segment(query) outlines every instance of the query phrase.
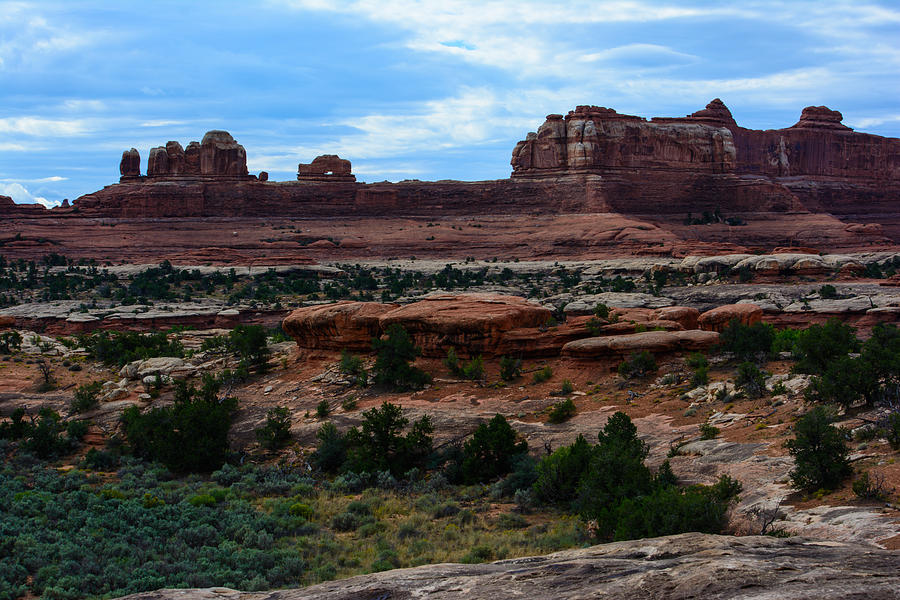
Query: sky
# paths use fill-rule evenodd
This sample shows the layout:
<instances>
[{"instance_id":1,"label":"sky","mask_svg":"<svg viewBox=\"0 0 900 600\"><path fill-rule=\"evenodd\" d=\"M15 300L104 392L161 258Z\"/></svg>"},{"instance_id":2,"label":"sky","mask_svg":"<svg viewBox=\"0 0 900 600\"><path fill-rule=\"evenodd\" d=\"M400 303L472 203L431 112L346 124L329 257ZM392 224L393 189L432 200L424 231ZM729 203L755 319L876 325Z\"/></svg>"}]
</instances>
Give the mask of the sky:
<instances>
[{"instance_id":1,"label":"sky","mask_svg":"<svg viewBox=\"0 0 900 600\"><path fill-rule=\"evenodd\" d=\"M247 150L249 172L269 171L271 180L294 180L298 164L325 153L350 159L359 181L508 178L511 148L550 113L565 113L580 104L598 105L641 116L684 116L719 96L741 125L762 130L795 124L803 106L824 105L843 112L845 125L870 133L900 138L900 1L750 0L734 3L710 0L661 1L641 0L268 0L40 1L0 1L0 193L22 203L58 204L118 181L122 150L138 148L144 172L149 149L175 139L185 146L211 129L227 129Z\"/></svg>"}]
</instances>

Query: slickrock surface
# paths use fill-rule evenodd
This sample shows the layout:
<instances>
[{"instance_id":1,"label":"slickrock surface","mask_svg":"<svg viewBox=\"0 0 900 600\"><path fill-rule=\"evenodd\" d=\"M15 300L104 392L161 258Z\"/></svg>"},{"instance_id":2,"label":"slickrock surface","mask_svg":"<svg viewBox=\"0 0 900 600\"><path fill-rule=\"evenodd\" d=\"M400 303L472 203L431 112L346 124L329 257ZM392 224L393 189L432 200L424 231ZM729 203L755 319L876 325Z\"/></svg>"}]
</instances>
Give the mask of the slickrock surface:
<instances>
[{"instance_id":1,"label":"slickrock surface","mask_svg":"<svg viewBox=\"0 0 900 600\"><path fill-rule=\"evenodd\" d=\"M582 598L673 599L811 600L850 599L883 600L900 598L900 555L869 546L847 543L815 541L803 538L735 537L694 534L681 535L608 544L536 557L514 559L479 565L439 564L372 574L305 588L256 593L243 593L223 588L188 590L163 590L127 596L134 600L361 600L427 598L476 600L526 597L535 600L553 600Z\"/></svg>"}]
</instances>

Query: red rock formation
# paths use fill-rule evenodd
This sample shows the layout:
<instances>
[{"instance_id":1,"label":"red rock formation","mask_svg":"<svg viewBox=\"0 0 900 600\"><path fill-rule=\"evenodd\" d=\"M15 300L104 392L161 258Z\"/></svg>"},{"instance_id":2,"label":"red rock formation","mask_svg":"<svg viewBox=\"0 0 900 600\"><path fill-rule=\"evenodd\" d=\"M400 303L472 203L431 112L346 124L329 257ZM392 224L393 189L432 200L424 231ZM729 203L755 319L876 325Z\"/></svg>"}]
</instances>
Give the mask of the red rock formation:
<instances>
[{"instance_id":1,"label":"red rock formation","mask_svg":"<svg viewBox=\"0 0 900 600\"><path fill-rule=\"evenodd\" d=\"M301 348L310 349L369 351L372 346L372 338L380 336L382 332L379 318L398 305L369 302L355 302L345 301L331 304L298 308L285 318L282 326L285 332L293 338Z\"/></svg>"},{"instance_id":2,"label":"red rock formation","mask_svg":"<svg viewBox=\"0 0 900 600\"><path fill-rule=\"evenodd\" d=\"M553 172L597 172L610 169L685 169L693 172L726 173L734 170L735 154L730 132L698 122L649 122L639 117L620 114L606 107L579 106L564 118L557 114L548 115L544 125L516 146L512 157L513 176L541 175Z\"/></svg>"},{"instance_id":3,"label":"red rock formation","mask_svg":"<svg viewBox=\"0 0 900 600\"><path fill-rule=\"evenodd\" d=\"M319 155L310 164L298 163L298 172L297 179L301 181L336 181L353 182L357 180L351 173L351 162L336 155Z\"/></svg>"},{"instance_id":4,"label":"red rock formation","mask_svg":"<svg viewBox=\"0 0 900 600\"><path fill-rule=\"evenodd\" d=\"M206 133L200 143L194 141L190 142L186 150L176 141L170 141L163 147L151 148L148 159L147 177L152 178L194 178L239 179L248 177L245 149L226 131L214 130ZM135 149L124 152L120 168L124 180L128 177L139 176L139 156ZM128 171L126 176L126 154ZM138 160L138 166L134 165L134 160Z\"/></svg>"},{"instance_id":5,"label":"red rock formation","mask_svg":"<svg viewBox=\"0 0 900 600\"><path fill-rule=\"evenodd\" d=\"M742 324L747 325L752 325L762 320L763 312L761 308L754 304L749 303L733 304L720 306L700 314L698 321L701 330L721 332L732 320L736 320Z\"/></svg>"},{"instance_id":6,"label":"red rock formation","mask_svg":"<svg viewBox=\"0 0 900 600\"><path fill-rule=\"evenodd\" d=\"M420 301L394 309L378 318L383 331L396 322L403 326L422 349L425 356L444 357L449 347L455 347L463 353L473 355L479 354L492 355L503 348L502 337L506 332L517 329L540 327L550 319L551 311L518 297L486 294L432 296Z\"/></svg>"},{"instance_id":7,"label":"red rock formation","mask_svg":"<svg viewBox=\"0 0 900 600\"><path fill-rule=\"evenodd\" d=\"M652 331L622 335L585 338L567 343L562 349L563 356L589 359L626 357L635 352L646 351L655 354L660 354L683 350L706 350L718 343L718 332L693 330L691 331Z\"/></svg>"},{"instance_id":8,"label":"red rock formation","mask_svg":"<svg viewBox=\"0 0 900 600\"><path fill-rule=\"evenodd\" d=\"M132 148L123 152L122 158L120 164L120 172L122 180L133 178L140 177L140 153L134 148Z\"/></svg>"}]
</instances>

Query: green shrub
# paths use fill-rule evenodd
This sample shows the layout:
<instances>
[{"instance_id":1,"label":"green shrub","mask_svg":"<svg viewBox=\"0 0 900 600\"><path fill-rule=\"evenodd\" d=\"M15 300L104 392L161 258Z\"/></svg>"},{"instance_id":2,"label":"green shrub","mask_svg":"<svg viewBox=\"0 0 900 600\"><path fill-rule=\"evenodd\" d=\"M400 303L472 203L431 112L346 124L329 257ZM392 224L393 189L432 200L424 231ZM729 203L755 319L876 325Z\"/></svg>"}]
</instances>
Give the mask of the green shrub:
<instances>
[{"instance_id":1,"label":"green shrub","mask_svg":"<svg viewBox=\"0 0 900 600\"><path fill-rule=\"evenodd\" d=\"M266 422L264 426L255 430L256 437L261 446L269 450L274 450L284 447L290 442L291 436L290 430L291 422L291 418L290 411L285 407L277 407L270 409L267 413Z\"/></svg>"},{"instance_id":2,"label":"green shrub","mask_svg":"<svg viewBox=\"0 0 900 600\"><path fill-rule=\"evenodd\" d=\"M339 369L341 373L353 377L355 384L361 387L365 387L368 382L368 376L362 358L356 355L349 353L345 348L341 353L341 359L339 365Z\"/></svg>"},{"instance_id":3,"label":"green shrub","mask_svg":"<svg viewBox=\"0 0 900 600\"><path fill-rule=\"evenodd\" d=\"M443 363L453 375L471 380L480 380L484 378L483 358L479 355L469 360L468 362L461 364L457 355L455 348L451 347L448 351L447 356L444 360Z\"/></svg>"},{"instance_id":4,"label":"green shrub","mask_svg":"<svg viewBox=\"0 0 900 600\"><path fill-rule=\"evenodd\" d=\"M826 299L832 299L837 298L838 294L836 289L833 285L829 284L824 284L819 290L819 294L821 298Z\"/></svg>"},{"instance_id":5,"label":"green shrub","mask_svg":"<svg viewBox=\"0 0 900 600\"><path fill-rule=\"evenodd\" d=\"M317 432L317 437L319 441L317 449L311 456L311 461L320 469L327 472L336 472L342 467L346 460L346 440L333 423L328 422L322 425Z\"/></svg>"},{"instance_id":6,"label":"green shrub","mask_svg":"<svg viewBox=\"0 0 900 600\"><path fill-rule=\"evenodd\" d=\"M20 349L23 341L21 334L17 331L7 331L0 334L0 354L10 354Z\"/></svg>"},{"instance_id":7,"label":"green shrub","mask_svg":"<svg viewBox=\"0 0 900 600\"><path fill-rule=\"evenodd\" d=\"M102 388L102 382L95 381L90 383L79 386L74 393L74 398L71 404L71 410L76 413L86 412L95 408L99 402L99 395Z\"/></svg>"},{"instance_id":8,"label":"green shrub","mask_svg":"<svg viewBox=\"0 0 900 600\"><path fill-rule=\"evenodd\" d=\"M268 372L268 360L271 353L268 347L268 337L265 328L259 325L238 325L229 334L229 348L240 357L241 365L260 373Z\"/></svg>"},{"instance_id":9,"label":"green shrub","mask_svg":"<svg viewBox=\"0 0 900 600\"><path fill-rule=\"evenodd\" d=\"M316 414L317 418L322 419L327 418L331 411L330 407L327 400L323 399L317 405L316 410Z\"/></svg>"},{"instance_id":10,"label":"green shrub","mask_svg":"<svg viewBox=\"0 0 900 600\"><path fill-rule=\"evenodd\" d=\"M561 388L561 395L571 395L574 391L574 384L569 380L567 379L562 382Z\"/></svg>"},{"instance_id":11,"label":"green shrub","mask_svg":"<svg viewBox=\"0 0 900 600\"><path fill-rule=\"evenodd\" d=\"M415 467L421 468L432 451L432 436L433 428L430 418L426 415L414 422L406 435L400 435L410 420L402 416L402 410L400 406L384 402L380 408L374 408L362 413L363 421L360 427L351 428L344 437L346 445L349 470L359 473L389 471L395 476L400 476Z\"/></svg>"},{"instance_id":12,"label":"green shrub","mask_svg":"<svg viewBox=\"0 0 900 600\"><path fill-rule=\"evenodd\" d=\"M10 428L14 433L19 433L22 440L22 448L33 453L42 460L67 454L74 449L76 440L67 430L67 425L58 413L47 407L39 409L38 418L29 423L24 422L24 411L14 413ZM61 434L68 433L65 437Z\"/></svg>"},{"instance_id":13,"label":"green shrub","mask_svg":"<svg viewBox=\"0 0 900 600\"><path fill-rule=\"evenodd\" d=\"M576 406L571 398L568 398L554 404L548 415L548 422L551 423L556 424L564 422L572 418L577 412Z\"/></svg>"},{"instance_id":14,"label":"green shrub","mask_svg":"<svg viewBox=\"0 0 900 600\"><path fill-rule=\"evenodd\" d=\"M708 423L704 423L699 426L700 435L701 439L706 440L715 439L719 435L720 431L719 429Z\"/></svg>"},{"instance_id":15,"label":"green shrub","mask_svg":"<svg viewBox=\"0 0 900 600\"><path fill-rule=\"evenodd\" d=\"M386 386L396 391L406 391L420 388L430 382L431 378L428 374L410 365L421 352L421 348L415 347L408 333L400 324L394 323L389 326L383 339L373 338L372 344L377 356L373 371L376 384Z\"/></svg>"},{"instance_id":16,"label":"green shrub","mask_svg":"<svg viewBox=\"0 0 900 600\"><path fill-rule=\"evenodd\" d=\"M191 505L196 507L201 506L213 506L217 504L217 500L213 496L209 494L198 494L188 498L187 500Z\"/></svg>"},{"instance_id":17,"label":"green shrub","mask_svg":"<svg viewBox=\"0 0 900 600\"><path fill-rule=\"evenodd\" d=\"M498 516L497 523L498 527L505 530L522 529L529 526L528 521L520 515L515 513L503 513Z\"/></svg>"},{"instance_id":18,"label":"green shrub","mask_svg":"<svg viewBox=\"0 0 900 600\"><path fill-rule=\"evenodd\" d=\"M812 325L808 329L798 332L794 345L794 353L798 361L794 368L795 372L813 374L821 374L825 372L831 362L852 352L857 352L860 348L860 343L855 334L857 330L833 317L827 321L825 325Z\"/></svg>"},{"instance_id":19,"label":"green shrub","mask_svg":"<svg viewBox=\"0 0 900 600\"><path fill-rule=\"evenodd\" d=\"M545 382L552 378L553 372L551 365L547 365L539 370L534 372L532 380L534 384L537 384Z\"/></svg>"},{"instance_id":20,"label":"green shrub","mask_svg":"<svg viewBox=\"0 0 900 600\"><path fill-rule=\"evenodd\" d=\"M891 446L895 450L900 449L900 412L892 412L887 418L887 424L885 432L885 436Z\"/></svg>"},{"instance_id":21,"label":"green shrub","mask_svg":"<svg viewBox=\"0 0 900 600\"><path fill-rule=\"evenodd\" d=\"M477 564L486 562L492 560L494 556L493 550L489 547L485 545L479 545L474 547L465 555L461 558L460 562L464 564Z\"/></svg>"},{"instance_id":22,"label":"green shrub","mask_svg":"<svg viewBox=\"0 0 900 600\"><path fill-rule=\"evenodd\" d=\"M513 381L521 375L522 360L520 359L507 356L502 356L499 362L500 372L500 376L503 381Z\"/></svg>"},{"instance_id":23,"label":"green shrub","mask_svg":"<svg viewBox=\"0 0 900 600\"><path fill-rule=\"evenodd\" d=\"M85 348L89 356L109 366L116 365L120 367L132 361L164 356L169 357L184 357L184 348L180 342L176 340L170 341L165 333L161 332L157 333L143 334L135 332L119 332L103 330L89 335L78 336L79 345Z\"/></svg>"},{"instance_id":24,"label":"green shrub","mask_svg":"<svg viewBox=\"0 0 900 600\"><path fill-rule=\"evenodd\" d=\"M848 456L850 451L846 444L844 432L833 426L830 417L823 407L816 407L798 420L795 426L795 438L785 442L785 446L794 458L795 466L789 475L795 487L808 491L815 491L821 489L834 489L851 474Z\"/></svg>"},{"instance_id":25,"label":"green shrub","mask_svg":"<svg viewBox=\"0 0 900 600\"><path fill-rule=\"evenodd\" d=\"M541 502L549 504L560 504L571 503L575 496L580 482L589 465L592 453L592 447L580 434L572 445L560 447L551 454L542 458L537 467L537 477L532 489L535 498Z\"/></svg>"},{"instance_id":26,"label":"green shrub","mask_svg":"<svg viewBox=\"0 0 900 600\"><path fill-rule=\"evenodd\" d=\"M708 374L709 368L705 366L695 368L690 380L692 387L698 387L706 385L709 383L709 376Z\"/></svg>"},{"instance_id":27,"label":"green shrub","mask_svg":"<svg viewBox=\"0 0 900 600\"><path fill-rule=\"evenodd\" d=\"M765 374L757 367L755 363L747 361L740 364L738 367L735 379L735 385L738 389L742 390L747 397L752 398L758 398L762 396L766 393L765 380Z\"/></svg>"},{"instance_id":28,"label":"green shrub","mask_svg":"<svg viewBox=\"0 0 900 600\"><path fill-rule=\"evenodd\" d=\"M701 368L709 366L709 362L706 356L699 352L694 352L687 357L685 361L686 365L690 368L695 369Z\"/></svg>"},{"instance_id":29,"label":"green shrub","mask_svg":"<svg viewBox=\"0 0 900 600\"><path fill-rule=\"evenodd\" d=\"M852 484L852 488L855 495L862 499L884 501L887 499L888 491L886 488L884 476L877 473L872 475L867 471L863 471L860 475Z\"/></svg>"},{"instance_id":30,"label":"green shrub","mask_svg":"<svg viewBox=\"0 0 900 600\"><path fill-rule=\"evenodd\" d=\"M770 325L762 323L757 323L748 326L741 323L736 319L732 319L720 334L718 347L719 351L733 353L738 360L747 361L765 359L771 352L775 335L774 328Z\"/></svg>"},{"instance_id":31,"label":"green shrub","mask_svg":"<svg viewBox=\"0 0 900 600\"><path fill-rule=\"evenodd\" d=\"M645 350L632 353L628 359L620 364L618 368L618 372L621 377L628 379L645 376L649 373L654 372L659 368L652 354Z\"/></svg>"},{"instance_id":32,"label":"green shrub","mask_svg":"<svg viewBox=\"0 0 900 600\"><path fill-rule=\"evenodd\" d=\"M810 384L805 391L805 395L808 400L824 403L832 403L847 407L862 399L868 404L874 402L879 396L881 385L879 377L872 365L863 357L840 356L831 360L820 375L812 378Z\"/></svg>"},{"instance_id":33,"label":"green shrub","mask_svg":"<svg viewBox=\"0 0 900 600\"><path fill-rule=\"evenodd\" d=\"M707 533L720 533L727 524L727 510L741 490L741 484L724 474L715 485L680 488L673 486L656 487L651 493L635 498L625 498L616 505L613 520L615 525L611 535L612 540L625 540L663 536L688 531Z\"/></svg>"},{"instance_id":34,"label":"green shrub","mask_svg":"<svg viewBox=\"0 0 900 600\"><path fill-rule=\"evenodd\" d=\"M463 447L461 470L462 481L467 484L490 481L509 472L516 456L527 452L528 446L524 440L520 440L518 434L509 424L505 417L497 413L488 424L481 423L470 439L466 441Z\"/></svg>"},{"instance_id":35,"label":"green shrub","mask_svg":"<svg viewBox=\"0 0 900 600\"><path fill-rule=\"evenodd\" d=\"M688 531L720 532L726 523L726 511L740 490L740 484L725 476L714 486L675 487L676 480L667 461L654 476L644 464L649 449L637 436L636 428L625 413L618 412L612 416L598 436L598 445L590 446L581 435L572 445L562 447L542 459L537 468L538 477L531 489L535 500L575 510L587 521L594 537L604 540L663 535Z\"/></svg>"},{"instance_id":36,"label":"green shrub","mask_svg":"<svg viewBox=\"0 0 900 600\"><path fill-rule=\"evenodd\" d=\"M301 517L308 520L312 519L314 512L312 508L308 504L298 502L291 505L289 509L289 513L294 516Z\"/></svg>"},{"instance_id":37,"label":"green shrub","mask_svg":"<svg viewBox=\"0 0 900 600\"><path fill-rule=\"evenodd\" d=\"M482 356L478 355L466 363L462 368L462 375L465 379L474 380L483 380L485 375Z\"/></svg>"},{"instance_id":38,"label":"green shrub","mask_svg":"<svg viewBox=\"0 0 900 600\"><path fill-rule=\"evenodd\" d=\"M175 402L172 406L156 408L142 414L136 406L128 407L122 414L123 427L130 446L136 455L161 462L174 471L184 472L213 471L222 465L228 452L227 436L237 404L236 398L218 398L220 384L207 373L203 379L203 387L198 390L182 381L176 383Z\"/></svg>"}]
</instances>

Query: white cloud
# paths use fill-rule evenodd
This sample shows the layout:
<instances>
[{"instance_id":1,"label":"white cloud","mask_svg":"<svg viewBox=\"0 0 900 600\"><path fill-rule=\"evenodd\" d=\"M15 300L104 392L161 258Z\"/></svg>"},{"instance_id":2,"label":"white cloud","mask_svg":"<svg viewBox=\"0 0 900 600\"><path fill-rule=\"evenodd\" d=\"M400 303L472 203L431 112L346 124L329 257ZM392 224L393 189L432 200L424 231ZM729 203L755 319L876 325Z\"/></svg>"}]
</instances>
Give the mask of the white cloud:
<instances>
[{"instance_id":1,"label":"white cloud","mask_svg":"<svg viewBox=\"0 0 900 600\"><path fill-rule=\"evenodd\" d=\"M692 62L698 60L697 56L676 51L668 47L655 44L634 43L607 49L599 52L581 55L578 60L582 62L598 62L613 61L618 62L639 60L644 61L653 61L657 63L676 62Z\"/></svg>"},{"instance_id":2,"label":"white cloud","mask_svg":"<svg viewBox=\"0 0 900 600\"><path fill-rule=\"evenodd\" d=\"M17 134L39 137L68 137L82 135L89 130L87 121L82 119L66 120L49 119L34 117L12 117L0 119L0 133Z\"/></svg>"},{"instance_id":3,"label":"white cloud","mask_svg":"<svg viewBox=\"0 0 900 600\"><path fill-rule=\"evenodd\" d=\"M7 183L9 184L0 183L0 195L10 196L16 203L23 204L41 204L48 208L61 205L60 201L50 201L43 197L34 195L19 183Z\"/></svg>"},{"instance_id":4,"label":"white cloud","mask_svg":"<svg viewBox=\"0 0 900 600\"><path fill-rule=\"evenodd\" d=\"M39 12L43 7L32 3L20 2L4 2L0 7L0 69L12 68L16 66L27 68L46 57L66 54L76 49L98 43L105 35L99 31L74 31L63 23L53 23L50 19Z\"/></svg>"},{"instance_id":5,"label":"white cloud","mask_svg":"<svg viewBox=\"0 0 900 600\"><path fill-rule=\"evenodd\" d=\"M188 122L185 121L171 120L153 120L140 123L140 127L154 127L177 126L184 125Z\"/></svg>"},{"instance_id":6,"label":"white cloud","mask_svg":"<svg viewBox=\"0 0 900 600\"><path fill-rule=\"evenodd\" d=\"M455 56L467 61L501 68L516 73L536 74L551 71L563 75L577 70L573 63L578 61L583 53L569 36L552 37L540 34L549 26L655 22L696 17L748 15L748 10L727 7L694 7L678 5L663 5L645 0L578 0L562 5L558 2L546 0L459 0L452 2L445 0L358 0L347 2L325 2L321 0L281 0L274 2L300 9L343 13L391 25L409 32L409 37L404 43L409 49Z\"/></svg>"},{"instance_id":7,"label":"white cloud","mask_svg":"<svg viewBox=\"0 0 900 600\"><path fill-rule=\"evenodd\" d=\"M0 182L4 182L9 183L9 182L26 183L41 183L56 182L65 181L69 179L67 177L57 176L50 176L48 177L33 179L6 178L0 179Z\"/></svg>"},{"instance_id":8,"label":"white cloud","mask_svg":"<svg viewBox=\"0 0 900 600\"><path fill-rule=\"evenodd\" d=\"M854 128L865 128L874 127L890 123L900 123L900 114L893 114L874 117L869 117L854 119L846 121L846 124Z\"/></svg>"}]
</instances>

